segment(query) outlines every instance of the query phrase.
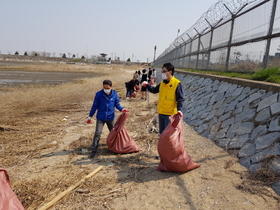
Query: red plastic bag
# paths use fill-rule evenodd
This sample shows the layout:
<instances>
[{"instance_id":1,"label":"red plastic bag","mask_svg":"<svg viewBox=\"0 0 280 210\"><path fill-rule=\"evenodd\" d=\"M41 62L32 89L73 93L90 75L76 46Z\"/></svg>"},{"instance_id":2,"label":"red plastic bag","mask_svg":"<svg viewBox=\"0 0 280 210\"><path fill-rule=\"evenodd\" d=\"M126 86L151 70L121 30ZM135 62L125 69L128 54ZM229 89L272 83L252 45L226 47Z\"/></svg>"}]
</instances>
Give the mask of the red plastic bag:
<instances>
[{"instance_id":1,"label":"red plastic bag","mask_svg":"<svg viewBox=\"0 0 280 210\"><path fill-rule=\"evenodd\" d=\"M23 206L15 194L12 190L8 174L6 170L2 168L0 168L0 209L3 210L24 210L24 208Z\"/></svg>"},{"instance_id":2,"label":"red plastic bag","mask_svg":"<svg viewBox=\"0 0 280 210\"><path fill-rule=\"evenodd\" d=\"M200 166L200 165L194 162L191 157L186 151L185 146L184 140L184 136L183 117L177 114L170 116L170 122L160 136L158 144L158 152L160 156L160 162L157 170L162 171L176 172L180 173L189 171L196 168Z\"/></svg>"},{"instance_id":3,"label":"red plastic bag","mask_svg":"<svg viewBox=\"0 0 280 210\"><path fill-rule=\"evenodd\" d=\"M128 119L129 112L123 112L119 117L116 122L113 128L107 137L106 142L107 145L109 150L116 153L128 153L141 151L140 147L139 147L129 135L127 129L125 128L125 124L127 117Z\"/></svg>"},{"instance_id":4,"label":"red plastic bag","mask_svg":"<svg viewBox=\"0 0 280 210\"><path fill-rule=\"evenodd\" d=\"M135 98L136 98L137 94L135 91L132 93L132 97Z\"/></svg>"},{"instance_id":5,"label":"red plastic bag","mask_svg":"<svg viewBox=\"0 0 280 210\"><path fill-rule=\"evenodd\" d=\"M135 84L134 89L136 92L140 90L140 88L137 84L136 86Z\"/></svg>"}]
</instances>

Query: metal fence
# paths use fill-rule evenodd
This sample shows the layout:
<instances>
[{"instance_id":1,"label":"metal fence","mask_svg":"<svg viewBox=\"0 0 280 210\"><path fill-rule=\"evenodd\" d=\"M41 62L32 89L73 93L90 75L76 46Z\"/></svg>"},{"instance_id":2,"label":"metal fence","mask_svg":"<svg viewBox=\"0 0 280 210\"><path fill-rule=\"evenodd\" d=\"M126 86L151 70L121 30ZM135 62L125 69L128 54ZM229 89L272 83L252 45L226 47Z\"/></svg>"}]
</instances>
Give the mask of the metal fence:
<instances>
[{"instance_id":1,"label":"metal fence","mask_svg":"<svg viewBox=\"0 0 280 210\"><path fill-rule=\"evenodd\" d=\"M216 4L212 5L208 11L202 15L200 19L189 29L180 36L178 36L162 54L154 61L154 65L161 65L167 62L171 62L175 67L196 69L211 70L242 71L254 71L272 66L280 66L280 1L274 0L219 0Z\"/></svg>"}]
</instances>

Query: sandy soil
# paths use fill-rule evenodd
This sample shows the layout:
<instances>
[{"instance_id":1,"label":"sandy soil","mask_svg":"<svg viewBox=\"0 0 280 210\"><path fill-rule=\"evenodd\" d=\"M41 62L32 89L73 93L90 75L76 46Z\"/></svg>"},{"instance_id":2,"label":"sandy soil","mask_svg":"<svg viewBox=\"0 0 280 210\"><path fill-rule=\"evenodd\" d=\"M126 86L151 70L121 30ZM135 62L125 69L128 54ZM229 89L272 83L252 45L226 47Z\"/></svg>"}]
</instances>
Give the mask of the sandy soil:
<instances>
[{"instance_id":1,"label":"sandy soil","mask_svg":"<svg viewBox=\"0 0 280 210\"><path fill-rule=\"evenodd\" d=\"M142 101L140 97L127 101L122 93L121 105L130 111L130 115L126 123L126 127L130 135L141 148L141 152L130 154L114 154L107 149L106 140L108 129L104 127L99 149L97 155L94 159L89 159L87 149L91 143L95 126L95 120L90 124L84 123L92 102L91 100L76 107L72 107L44 116L33 116L29 124L22 126L20 130L7 129L0 131L0 137L5 139L6 135L18 135L17 144L13 146L13 162L8 157L9 153L1 147L1 165L8 170L13 186L14 191L26 209L35 209L50 201L58 194L77 182L100 166L104 166L100 171L51 207L50 209L160 209L184 209L196 210L219 209L223 210L228 209L240 210L265 209L273 210L280 209L278 196L265 183L253 179L244 167L240 166L238 160L206 138L200 136L185 123L185 139L186 149L195 162L199 163L201 167L183 174L164 172L160 172L156 170L159 160L155 158L157 154L157 147L158 135L156 127L157 116L156 109L157 95L149 94L148 100ZM42 135L37 143L28 142L27 138L21 139L21 135L32 136L33 129L39 129L37 121L45 126L41 131ZM17 148L24 144L30 144L29 152L16 152Z\"/></svg>"}]
</instances>

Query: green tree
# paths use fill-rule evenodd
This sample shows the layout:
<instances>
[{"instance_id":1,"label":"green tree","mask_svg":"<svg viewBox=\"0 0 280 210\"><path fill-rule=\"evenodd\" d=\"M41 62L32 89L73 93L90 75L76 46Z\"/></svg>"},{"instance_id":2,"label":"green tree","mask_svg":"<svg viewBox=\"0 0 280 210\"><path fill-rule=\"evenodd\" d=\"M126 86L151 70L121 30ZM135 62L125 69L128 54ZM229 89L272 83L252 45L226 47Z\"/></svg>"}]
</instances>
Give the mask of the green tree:
<instances>
[{"instance_id":1,"label":"green tree","mask_svg":"<svg viewBox=\"0 0 280 210\"><path fill-rule=\"evenodd\" d=\"M129 58L128 57L127 62L131 62L131 59Z\"/></svg>"},{"instance_id":2,"label":"green tree","mask_svg":"<svg viewBox=\"0 0 280 210\"><path fill-rule=\"evenodd\" d=\"M76 57L74 53L72 56L72 58L75 58Z\"/></svg>"},{"instance_id":3,"label":"green tree","mask_svg":"<svg viewBox=\"0 0 280 210\"><path fill-rule=\"evenodd\" d=\"M85 59L85 58L84 54L81 58L81 59Z\"/></svg>"},{"instance_id":4,"label":"green tree","mask_svg":"<svg viewBox=\"0 0 280 210\"><path fill-rule=\"evenodd\" d=\"M16 50L15 55L19 55L19 54Z\"/></svg>"},{"instance_id":5,"label":"green tree","mask_svg":"<svg viewBox=\"0 0 280 210\"><path fill-rule=\"evenodd\" d=\"M62 57L62 58L66 58L66 54L64 53Z\"/></svg>"},{"instance_id":6,"label":"green tree","mask_svg":"<svg viewBox=\"0 0 280 210\"><path fill-rule=\"evenodd\" d=\"M28 53L26 52L25 51L24 56L28 56Z\"/></svg>"}]
</instances>

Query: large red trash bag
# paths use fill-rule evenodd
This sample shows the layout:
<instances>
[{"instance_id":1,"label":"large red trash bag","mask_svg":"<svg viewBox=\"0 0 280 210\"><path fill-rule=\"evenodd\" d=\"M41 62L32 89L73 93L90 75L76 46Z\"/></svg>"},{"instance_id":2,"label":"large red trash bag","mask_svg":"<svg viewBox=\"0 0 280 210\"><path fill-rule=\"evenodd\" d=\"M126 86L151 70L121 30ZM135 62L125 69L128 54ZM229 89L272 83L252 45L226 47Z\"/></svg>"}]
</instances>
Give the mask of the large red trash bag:
<instances>
[{"instance_id":1,"label":"large red trash bag","mask_svg":"<svg viewBox=\"0 0 280 210\"><path fill-rule=\"evenodd\" d=\"M129 112L125 112L120 115L115 124L113 128L107 137L106 142L109 150L116 153L129 153L141 151L140 147L139 147L129 135L127 129L125 128L125 124L127 117L128 119Z\"/></svg>"},{"instance_id":2,"label":"large red trash bag","mask_svg":"<svg viewBox=\"0 0 280 210\"><path fill-rule=\"evenodd\" d=\"M137 92L135 90L132 94L132 97L135 98L136 98L137 94Z\"/></svg>"},{"instance_id":3,"label":"large red trash bag","mask_svg":"<svg viewBox=\"0 0 280 210\"><path fill-rule=\"evenodd\" d=\"M160 158L160 162L157 170L161 171L176 172L180 173L189 171L196 168L200 166L200 165L194 162L191 157L187 152L185 148L184 138L184 134L183 117L177 114L169 117L170 122L160 136L158 144L158 151Z\"/></svg>"},{"instance_id":4,"label":"large red trash bag","mask_svg":"<svg viewBox=\"0 0 280 210\"><path fill-rule=\"evenodd\" d=\"M8 174L6 170L2 168L0 168L0 210L24 210L24 208L23 206L15 194L12 190Z\"/></svg>"}]
</instances>

